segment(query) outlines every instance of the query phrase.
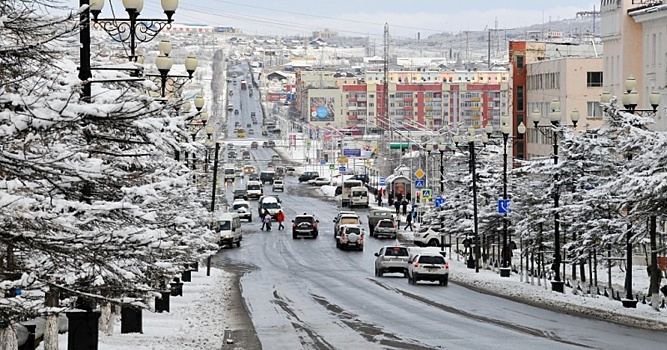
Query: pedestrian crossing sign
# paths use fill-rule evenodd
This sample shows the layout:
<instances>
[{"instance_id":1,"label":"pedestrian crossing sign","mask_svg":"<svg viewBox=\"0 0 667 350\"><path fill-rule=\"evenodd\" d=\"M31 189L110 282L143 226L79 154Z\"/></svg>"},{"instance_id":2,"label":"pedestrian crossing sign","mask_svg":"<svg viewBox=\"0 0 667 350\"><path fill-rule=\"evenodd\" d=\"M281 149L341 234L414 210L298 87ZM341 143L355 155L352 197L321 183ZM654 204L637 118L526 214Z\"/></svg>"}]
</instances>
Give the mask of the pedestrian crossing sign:
<instances>
[{"instance_id":1,"label":"pedestrian crossing sign","mask_svg":"<svg viewBox=\"0 0 667 350\"><path fill-rule=\"evenodd\" d=\"M425 188L421 190L422 194L422 199L425 200L430 200L432 197L432 189L430 188Z\"/></svg>"}]
</instances>

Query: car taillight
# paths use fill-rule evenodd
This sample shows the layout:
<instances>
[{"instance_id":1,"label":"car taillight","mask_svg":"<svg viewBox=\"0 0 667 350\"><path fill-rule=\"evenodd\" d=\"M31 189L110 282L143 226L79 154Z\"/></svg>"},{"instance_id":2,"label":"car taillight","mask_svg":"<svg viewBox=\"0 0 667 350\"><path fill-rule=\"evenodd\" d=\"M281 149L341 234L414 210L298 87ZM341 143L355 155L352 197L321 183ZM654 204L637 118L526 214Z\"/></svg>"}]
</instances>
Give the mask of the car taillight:
<instances>
[{"instance_id":1,"label":"car taillight","mask_svg":"<svg viewBox=\"0 0 667 350\"><path fill-rule=\"evenodd\" d=\"M295 224L297 223L293 223L292 227L295 228L296 228L297 225Z\"/></svg>"},{"instance_id":2,"label":"car taillight","mask_svg":"<svg viewBox=\"0 0 667 350\"><path fill-rule=\"evenodd\" d=\"M447 269L449 268L449 264L447 262L445 265L446 270Z\"/></svg>"},{"instance_id":3,"label":"car taillight","mask_svg":"<svg viewBox=\"0 0 667 350\"><path fill-rule=\"evenodd\" d=\"M414 265L415 268L418 268L419 267L419 263L417 262L415 262Z\"/></svg>"},{"instance_id":4,"label":"car taillight","mask_svg":"<svg viewBox=\"0 0 667 350\"><path fill-rule=\"evenodd\" d=\"M313 225L312 226L315 228L317 227L317 223L315 222L311 224Z\"/></svg>"}]
</instances>

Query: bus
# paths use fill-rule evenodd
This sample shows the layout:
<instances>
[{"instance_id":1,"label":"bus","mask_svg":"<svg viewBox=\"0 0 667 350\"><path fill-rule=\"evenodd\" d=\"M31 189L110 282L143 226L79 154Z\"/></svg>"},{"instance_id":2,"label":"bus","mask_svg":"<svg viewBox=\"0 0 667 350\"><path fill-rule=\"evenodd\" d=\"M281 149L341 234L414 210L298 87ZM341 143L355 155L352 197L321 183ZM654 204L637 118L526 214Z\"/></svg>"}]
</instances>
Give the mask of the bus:
<instances>
[{"instance_id":1,"label":"bus","mask_svg":"<svg viewBox=\"0 0 667 350\"><path fill-rule=\"evenodd\" d=\"M245 129L241 128L238 128L236 132L237 137L240 138L244 138L246 134L246 133Z\"/></svg>"}]
</instances>

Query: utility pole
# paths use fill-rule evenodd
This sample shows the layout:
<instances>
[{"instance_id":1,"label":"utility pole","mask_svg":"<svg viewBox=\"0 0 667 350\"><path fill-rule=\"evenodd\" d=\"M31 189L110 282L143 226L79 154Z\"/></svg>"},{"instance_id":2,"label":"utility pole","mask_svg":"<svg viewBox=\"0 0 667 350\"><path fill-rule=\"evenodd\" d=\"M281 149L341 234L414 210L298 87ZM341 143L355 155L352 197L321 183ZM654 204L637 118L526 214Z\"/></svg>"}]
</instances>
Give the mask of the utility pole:
<instances>
[{"instance_id":1,"label":"utility pole","mask_svg":"<svg viewBox=\"0 0 667 350\"><path fill-rule=\"evenodd\" d=\"M389 106L389 28L388 23L385 23L384 30L384 53L383 62L384 66L383 93L383 104L385 123L385 128L388 127L390 134L390 140L393 140L393 135L391 123L390 119Z\"/></svg>"}]
</instances>

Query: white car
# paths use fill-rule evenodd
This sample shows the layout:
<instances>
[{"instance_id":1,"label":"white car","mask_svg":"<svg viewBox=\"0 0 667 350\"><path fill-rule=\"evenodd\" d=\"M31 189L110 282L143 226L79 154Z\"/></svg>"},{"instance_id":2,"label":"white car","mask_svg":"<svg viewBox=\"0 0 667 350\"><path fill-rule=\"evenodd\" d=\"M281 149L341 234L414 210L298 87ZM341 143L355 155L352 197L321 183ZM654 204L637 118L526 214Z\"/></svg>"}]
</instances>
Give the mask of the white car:
<instances>
[{"instance_id":1,"label":"white car","mask_svg":"<svg viewBox=\"0 0 667 350\"><path fill-rule=\"evenodd\" d=\"M231 211L236 212L239 216L240 219L245 219L249 221L247 222L252 222L252 214L250 208L250 204L248 201L244 200L236 200L232 203L232 207Z\"/></svg>"},{"instance_id":2,"label":"white car","mask_svg":"<svg viewBox=\"0 0 667 350\"><path fill-rule=\"evenodd\" d=\"M408 283L415 285L419 281L438 281L440 285L447 286L449 274L449 265L444 256L437 252L420 252L410 257L408 261L408 272L407 270Z\"/></svg>"},{"instance_id":3,"label":"white car","mask_svg":"<svg viewBox=\"0 0 667 350\"><path fill-rule=\"evenodd\" d=\"M308 179L308 183L309 185L318 186L330 185L330 180L322 177L317 177L317 178L309 180Z\"/></svg>"},{"instance_id":4,"label":"white car","mask_svg":"<svg viewBox=\"0 0 667 350\"><path fill-rule=\"evenodd\" d=\"M375 277L382 277L384 273L400 273L407 277L407 269L408 265L407 263L410 258L408 248L400 246L387 246L380 249L380 251L375 253L376 258L375 263Z\"/></svg>"},{"instance_id":5,"label":"white car","mask_svg":"<svg viewBox=\"0 0 667 350\"><path fill-rule=\"evenodd\" d=\"M284 192L284 184L282 180L274 180L272 187L272 191L275 192L279 191Z\"/></svg>"},{"instance_id":6,"label":"white car","mask_svg":"<svg viewBox=\"0 0 667 350\"><path fill-rule=\"evenodd\" d=\"M429 226L425 226L420 228L417 232L415 232L413 236L414 244L418 246L440 246L440 241L441 235L437 228L435 229Z\"/></svg>"},{"instance_id":7,"label":"white car","mask_svg":"<svg viewBox=\"0 0 667 350\"><path fill-rule=\"evenodd\" d=\"M363 252L364 244L364 231L360 225L356 225L352 224L348 225L342 224L344 225L340 225L339 234L336 239L336 247L340 249L355 249Z\"/></svg>"}]
</instances>

